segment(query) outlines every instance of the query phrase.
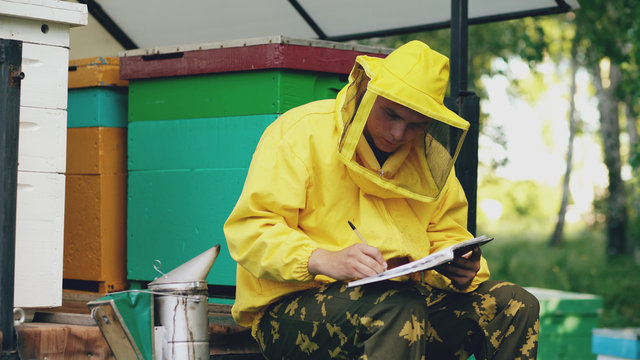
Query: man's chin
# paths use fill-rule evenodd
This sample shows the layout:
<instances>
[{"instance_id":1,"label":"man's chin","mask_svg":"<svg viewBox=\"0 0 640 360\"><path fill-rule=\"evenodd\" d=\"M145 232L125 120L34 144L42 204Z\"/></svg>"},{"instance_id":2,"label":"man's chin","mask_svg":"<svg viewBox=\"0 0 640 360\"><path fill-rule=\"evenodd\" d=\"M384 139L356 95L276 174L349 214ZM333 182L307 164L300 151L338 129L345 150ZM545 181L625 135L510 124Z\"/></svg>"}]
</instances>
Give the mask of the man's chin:
<instances>
[{"instance_id":1,"label":"man's chin","mask_svg":"<svg viewBox=\"0 0 640 360\"><path fill-rule=\"evenodd\" d=\"M392 153L396 151L400 146L401 145L391 145L385 144L385 146L378 147L379 150L386 153Z\"/></svg>"}]
</instances>

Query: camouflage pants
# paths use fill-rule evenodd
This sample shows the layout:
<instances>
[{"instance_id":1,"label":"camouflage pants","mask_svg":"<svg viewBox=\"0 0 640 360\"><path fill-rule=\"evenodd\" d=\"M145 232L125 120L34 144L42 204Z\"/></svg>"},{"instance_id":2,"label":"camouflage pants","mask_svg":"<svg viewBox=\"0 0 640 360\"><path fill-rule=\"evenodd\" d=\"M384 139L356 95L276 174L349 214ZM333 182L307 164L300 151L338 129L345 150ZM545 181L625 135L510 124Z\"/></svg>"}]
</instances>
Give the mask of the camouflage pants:
<instances>
[{"instance_id":1,"label":"camouflage pants","mask_svg":"<svg viewBox=\"0 0 640 360\"><path fill-rule=\"evenodd\" d=\"M473 353L477 359L536 359L539 322L539 305L536 298L517 285L508 282L486 281L474 292L463 294L448 292L422 284L390 281L386 281L348 289L343 282L332 283L320 288L295 293L269 306L259 323L256 338L268 360L291 359L438 359L466 359Z\"/></svg>"}]
</instances>

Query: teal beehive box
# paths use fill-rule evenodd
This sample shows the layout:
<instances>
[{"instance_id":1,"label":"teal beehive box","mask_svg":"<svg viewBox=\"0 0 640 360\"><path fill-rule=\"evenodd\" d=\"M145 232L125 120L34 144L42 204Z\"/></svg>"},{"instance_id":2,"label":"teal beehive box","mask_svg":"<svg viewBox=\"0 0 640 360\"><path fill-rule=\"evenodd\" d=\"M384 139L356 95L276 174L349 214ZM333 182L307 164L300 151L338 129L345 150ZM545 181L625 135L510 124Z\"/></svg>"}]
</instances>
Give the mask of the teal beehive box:
<instances>
[{"instance_id":1,"label":"teal beehive box","mask_svg":"<svg viewBox=\"0 0 640 360\"><path fill-rule=\"evenodd\" d=\"M597 327L602 307L602 298L597 295L536 288L526 288L540 301L540 324L538 360L597 359L591 350L591 334L593 329Z\"/></svg>"},{"instance_id":2,"label":"teal beehive box","mask_svg":"<svg viewBox=\"0 0 640 360\"><path fill-rule=\"evenodd\" d=\"M71 128L84 127L127 127L128 89L128 81L120 79L119 68L119 58L101 57L69 60L69 82L67 116L67 127Z\"/></svg>"},{"instance_id":3,"label":"teal beehive box","mask_svg":"<svg viewBox=\"0 0 640 360\"><path fill-rule=\"evenodd\" d=\"M143 283L153 280L159 275L154 266L159 262L161 271L171 269L216 244L220 244L221 248L216 263L216 269L210 273L206 280L209 285L234 286L236 267L228 252L223 231L223 225L232 209L242 189L247 169L199 169L197 170L147 171L129 172L129 185L127 243L127 272L129 280Z\"/></svg>"},{"instance_id":4,"label":"teal beehive box","mask_svg":"<svg viewBox=\"0 0 640 360\"><path fill-rule=\"evenodd\" d=\"M127 226L127 272L129 280L142 283L153 279L159 274L152 265L159 259L163 269L171 269L214 244L222 244L217 263L216 270L210 274L207 283L232 287L235 283L235 264L228 252L222 228L241 192L253 152L265 128L278 116L272 114L233 117L135 122L130 124L128 135L129 167Z\"/></svg>"},{"instance_id":5,"label":"teal beehive box","mask_svg":"<svg viewBox=\"0 0 640 360\"><path fill-rule=\"evenodd\" d=\"M264 130L277 118L277 114L187 119L178 121L170 120L135 122L130 123L128 131L128 170L133 171L183 169L219 169L248 168L254 150Z\"/></svg>"},{"instance_id":6,"label":"teal beehive box","mask_svg":"<svg viewBox=\"0 0 640 360\"><path fill-rule=\"evenodd\" d=\"M67 128L90 127L117 127L126 128L128 124L127 116L127 88L113 87L114 88L97 87L81 88L69 89L68 96L68 107Z\"/></svg>"}]
</instances>

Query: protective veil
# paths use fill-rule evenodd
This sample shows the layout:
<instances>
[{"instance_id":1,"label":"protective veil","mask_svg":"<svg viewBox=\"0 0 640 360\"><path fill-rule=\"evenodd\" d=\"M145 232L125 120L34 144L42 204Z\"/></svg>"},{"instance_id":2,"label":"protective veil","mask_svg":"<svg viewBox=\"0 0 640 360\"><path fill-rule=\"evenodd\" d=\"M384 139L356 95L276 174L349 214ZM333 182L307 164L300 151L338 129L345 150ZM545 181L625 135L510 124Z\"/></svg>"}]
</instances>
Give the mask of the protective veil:
<instances>
[{"instance_id":1,"label":"protective veil","mask_svg":"<svg viewBox=\"0 0 640 360\"><path fill-rule=\"evenodd\" d=\"M349 167L352 177L361 188L383 198L406 197L422 201L432 201L438 197L449 175L470 124L447 108L443 102L449 76L449 59L424 44L414 40L383 59L359 55L350 76L349 83L338 96L338 127L342 132L338 150L340 159ZM377 96L382 96L437 121L430 121L423 136L393 153L381 167L375 159L363 135L363 130Z\"/></svg>"}]
</instances>

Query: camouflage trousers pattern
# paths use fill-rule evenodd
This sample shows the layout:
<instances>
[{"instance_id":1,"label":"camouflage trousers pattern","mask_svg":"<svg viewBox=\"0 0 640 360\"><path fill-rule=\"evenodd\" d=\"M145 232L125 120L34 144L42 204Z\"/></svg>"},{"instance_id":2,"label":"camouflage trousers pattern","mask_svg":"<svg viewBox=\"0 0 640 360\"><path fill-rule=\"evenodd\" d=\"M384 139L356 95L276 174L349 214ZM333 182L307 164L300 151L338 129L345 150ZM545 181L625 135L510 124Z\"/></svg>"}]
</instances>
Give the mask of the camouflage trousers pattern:
<instances>
[{"instance_id":1,"label":"camouflage trousers pattern","mask_svg":"<svg viewBox=\"0 0 640 360\"><path fill-rule=\"evenodd\" d=\"M259 322L256 337L265 357L270 360L289 359L404 359L466 359L473 353L477 360L488 359L505 360L536 359L539 325L539 305L536 298L517 285L508 282L488 281L480 285L476 291L464 294L444 291L427 285L407 282L385 281L348 289L343 281L293 294L269 306Z\"/></svg>"}]
</instances>

